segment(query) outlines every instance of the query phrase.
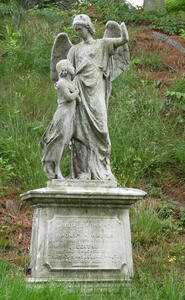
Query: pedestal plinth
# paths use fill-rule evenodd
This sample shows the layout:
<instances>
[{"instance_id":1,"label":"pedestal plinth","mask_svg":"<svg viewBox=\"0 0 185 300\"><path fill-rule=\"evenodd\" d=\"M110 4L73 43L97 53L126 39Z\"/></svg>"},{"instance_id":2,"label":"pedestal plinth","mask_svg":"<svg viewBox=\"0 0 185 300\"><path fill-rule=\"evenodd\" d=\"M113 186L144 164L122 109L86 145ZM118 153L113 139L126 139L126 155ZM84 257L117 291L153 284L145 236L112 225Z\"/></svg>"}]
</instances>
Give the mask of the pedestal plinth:
<instances>
[{"instance_id":1,"label":"pedestal plinth","mask_svg":"<svg viewBox=\"0 0 185 300\"><path fill-rule=\"evenodd\" d=\"M137 189L123 188L116 188L114 182L112 185L96 181L86 182L69 181L61 182L57 180L50 181L47 187L26 192L21 195L21 199L27 201L34 209L31 244L31 277L27 281L37 283L46 282L51 279L57 281L65 282L92 283L98 284L103 282L112 283L130 278L133 273L132 254L129 215L129 207L138 200L143 199L147 193Z\"/></svg>"}]
</instances>

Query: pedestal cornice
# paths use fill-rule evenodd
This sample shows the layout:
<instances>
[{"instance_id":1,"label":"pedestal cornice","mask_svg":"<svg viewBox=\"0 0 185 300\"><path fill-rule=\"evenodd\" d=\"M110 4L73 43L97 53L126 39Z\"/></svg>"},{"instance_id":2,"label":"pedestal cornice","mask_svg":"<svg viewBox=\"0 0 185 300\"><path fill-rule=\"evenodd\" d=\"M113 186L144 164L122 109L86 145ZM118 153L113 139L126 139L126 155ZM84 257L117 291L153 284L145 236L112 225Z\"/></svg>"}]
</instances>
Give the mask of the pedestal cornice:
<instances>
[{"instance_id":1,"label":"pedestal cornice","mask_svg":"<svg viewBox=\"0 0 185 300\"><path fill-rule=\"evenodd\" d=\"M76 186L61 185L57 186L54 186L32 190L20 195L21 199L27 202L33 206L43 206L47 205L51 206L55 205L82 206L102 206L121 207L130 206L137 201L142 199L146 196L146 192L138 189L129 188L125 188L97 186L98 187L90 186Z\"/></svg>"}]
</instances>

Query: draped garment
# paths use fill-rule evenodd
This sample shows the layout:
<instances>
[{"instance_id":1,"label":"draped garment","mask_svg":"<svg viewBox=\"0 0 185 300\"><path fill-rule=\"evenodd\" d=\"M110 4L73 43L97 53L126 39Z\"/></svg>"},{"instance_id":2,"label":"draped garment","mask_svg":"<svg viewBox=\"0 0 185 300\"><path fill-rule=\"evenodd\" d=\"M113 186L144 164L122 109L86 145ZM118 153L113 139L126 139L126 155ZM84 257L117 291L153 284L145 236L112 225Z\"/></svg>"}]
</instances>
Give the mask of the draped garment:
<instances>
[{"instance_id":1,"label":"draped garment","mask_svg":"<svg viewBox=\"0 0 185 300\"><path fill-rule=\"evenodd\" d=\"M109 65L109 59L113 52L112 45L105 40L107 39L100 39L98 40L94 40L89 43L82 42L70 48L68 55L68 59L70 60L76 71L76 75L75 79L80 93L81 102L82 103L76 106L76 110L74 124L74 129L72 143L72 164L71 168L72 172L72 178L94 179L101 180L115 180L110 168L110 151L111 147L107 122L107 109L111 86L110 82Z\"/></svg>"}]
</instances>

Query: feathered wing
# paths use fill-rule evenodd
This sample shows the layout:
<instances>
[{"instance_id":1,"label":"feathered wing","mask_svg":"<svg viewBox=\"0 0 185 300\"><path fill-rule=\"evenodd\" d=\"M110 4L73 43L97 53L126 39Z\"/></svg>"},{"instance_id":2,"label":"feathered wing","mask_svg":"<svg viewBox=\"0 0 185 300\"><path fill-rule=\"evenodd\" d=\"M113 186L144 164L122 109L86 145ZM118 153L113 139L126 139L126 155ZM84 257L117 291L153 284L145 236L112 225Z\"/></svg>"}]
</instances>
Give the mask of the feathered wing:
<instances>
[{"instance_id":1,"label":"feathered wing","mask_svg":"<svg viewBox=\"0 0 185 300\"><path fill-rule=\"evenodd\" d=\"M110 59L109 67L110 73L110 80L112 81L117 77L124 71L129 68L130 60L130 58L128 44L127 42L126 44L118 47L114 52ZM109 21L108 23L107 21L106 28L104 34L104 38L114 38L121 37L121 30L125 36L125 26L126 25L123 26L124 22L120 25L114 21Z\"/></svg>"},{"instance_id":2,"label":"feathered wing","mask_svg":"<svg viewBox=\"0 0 185 300\"><path fill-rule=\"evenodd\" d=\"M72 44L67 34L65 33L59 33L56 37L54 42L53 45L51 53L50 70L50 74L51 80L55 83L58 79L58 75L56 69L56 64L62 59L66 59L70 48L71 48Z\"/></svg>"}]
</instances>

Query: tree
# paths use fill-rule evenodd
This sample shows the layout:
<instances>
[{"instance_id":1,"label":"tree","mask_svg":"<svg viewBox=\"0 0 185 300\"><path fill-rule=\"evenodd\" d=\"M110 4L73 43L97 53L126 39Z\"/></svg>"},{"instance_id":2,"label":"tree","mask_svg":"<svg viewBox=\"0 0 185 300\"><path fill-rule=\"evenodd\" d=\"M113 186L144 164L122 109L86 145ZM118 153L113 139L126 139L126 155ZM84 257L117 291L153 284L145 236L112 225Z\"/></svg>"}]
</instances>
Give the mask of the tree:
<instances>
[{"instance_id":1,"label":"tree","mask_svg":"<svg viewBox=\"0 0 185 300\"><path fill-rule=\"evenodd\" d=\"M144 0L144 10L164 10L165 6L165 0Z\"/></svg>"}]
</instances>

